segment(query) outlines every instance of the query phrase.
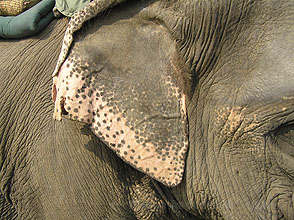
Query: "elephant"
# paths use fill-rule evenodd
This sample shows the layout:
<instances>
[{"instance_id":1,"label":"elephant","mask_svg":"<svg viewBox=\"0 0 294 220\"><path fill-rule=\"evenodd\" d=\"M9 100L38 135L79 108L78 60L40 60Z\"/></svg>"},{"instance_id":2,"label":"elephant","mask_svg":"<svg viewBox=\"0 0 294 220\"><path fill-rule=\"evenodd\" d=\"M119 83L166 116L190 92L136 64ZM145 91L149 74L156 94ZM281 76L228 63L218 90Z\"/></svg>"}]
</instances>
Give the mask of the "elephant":
<instances>
[{"instance_id":1,"label":"elephant","mask_svg":"<svg viewBox=\"0 0 294 220\"><path fill-rule=\"evenodd\" d=\"M52 73L55 69L67 24L67 19L54 20L48 28L34 37L21 40L4 40L0 42L1 52L1 104L0 111L1 163L1 219L102 219L149 220L181 219L185 220L294 219L293 196L294 184L294 126L294 61L294 1L262 0L217 1L183 0L129 0L113 7L86 22L73 35L73 42L54 79L53 88L53 104L51 96ZM62 121L54 121L52 115Z\"/></svg>"}]
</instances>

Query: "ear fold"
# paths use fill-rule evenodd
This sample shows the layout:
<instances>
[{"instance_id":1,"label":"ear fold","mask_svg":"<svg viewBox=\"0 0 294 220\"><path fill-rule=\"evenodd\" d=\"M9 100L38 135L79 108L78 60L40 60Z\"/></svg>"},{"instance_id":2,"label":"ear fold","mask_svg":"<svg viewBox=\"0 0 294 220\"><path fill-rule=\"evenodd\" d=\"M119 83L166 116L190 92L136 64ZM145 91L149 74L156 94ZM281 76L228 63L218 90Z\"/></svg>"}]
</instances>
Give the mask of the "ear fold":
<instances>
[{"instance_id":1,"label":"ear fold","mask_svg":"<svg viewBox=\"0 0 294 220\"><path fill-rule=\"evenodd\" d=\"M87 123L96 135L108 146L118 154L121 158L134 167L168 186L174 186L180 183L184 170L185 157L188 145L188 139L185 96L181 88L176 65L173 61L176 53L175 43L163 27L153 24L122 23L116 26L101 28L95 35L89 36L81 44L75 48L61 68L58 77L54 78L55 103L55 115L58 119L63 107L69 114L70 118Z\"/></svg>"},{"instance_id":2,"label":"ear fold","mask_svg":"<svg viewBox=\"0 0 294 220\"><path fill-rule=\"evenodd\" d=\"M57 75L59 70L61 66L64 62L68 54L70 48L72 44L74 36L73 37L74 32L80 30L84 22L85 22L97 16L98 14L107 9L121 3L125 1L126 0L93 0L82 9L75 13L74 14L69 22L68 27L65 33L61 50L56 67L53 73L53 77Z\"/></svg>"}]
</instances>

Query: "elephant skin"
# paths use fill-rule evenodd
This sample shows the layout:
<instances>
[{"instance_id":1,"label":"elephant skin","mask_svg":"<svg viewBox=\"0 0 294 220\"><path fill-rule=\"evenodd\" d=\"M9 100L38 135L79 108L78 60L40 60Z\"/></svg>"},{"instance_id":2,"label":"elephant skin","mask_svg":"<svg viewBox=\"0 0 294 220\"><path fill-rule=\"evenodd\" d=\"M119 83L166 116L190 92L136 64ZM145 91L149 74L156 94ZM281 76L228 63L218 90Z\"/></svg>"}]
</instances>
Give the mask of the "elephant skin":
<instances>
[{"instance_id":1,"label":"elephant skin","mask_svg":"<svg viewBox=\"0 0 294 220\"><path fill-rule=\"evenodd\" d=\"M57 76L70 72L93 76L106 87L105 91L112 91L118 108L125 109L122 114L127 122L140 121L145 122L138 112L139 107L144 103L146 115L153 109L153 103L165 102L168 96L164 92L152 95L160 79L168 75L186 98L185 103L189 149L182 159L185 163L182 179L173 187L145 170L141 170L128 158L118 157L119 153L106 138L107 131L99 128L97 134L89 121L78 122L79 117L63 105L61 122L52 120L54 105L51 101L51 76L57 60L67 21L63 20L51 24L49 29L34 38L21 41L6 41L0 42L3 53L1 57L1 106L0 110L1 162L1 202L7 211L5 219L149 219L222 219L227 220L294 219L293 199L294 181L294 97L294 2L271 0L247 1L128 1L87 22L74 36L74 41L66 60ZM154 134L161 129L169 128L165 121L168 117L159 117L159 121L153 122ZM163 143L173 131L160 135L148 136L152 143ZM97 108L88 101L81 109L86 106L97 113ZM67 91L76 91L76 81ZM87 83L84 88L93 88L93 84ZM158 144L154 144L154 151L158 153ZM136 149L131 145L127 154ZM129 124L120 125L126 130ZM132 73L145 80L140 81ZM145 86L136 86L138 82Z\"/></svg>"}]
</instances>

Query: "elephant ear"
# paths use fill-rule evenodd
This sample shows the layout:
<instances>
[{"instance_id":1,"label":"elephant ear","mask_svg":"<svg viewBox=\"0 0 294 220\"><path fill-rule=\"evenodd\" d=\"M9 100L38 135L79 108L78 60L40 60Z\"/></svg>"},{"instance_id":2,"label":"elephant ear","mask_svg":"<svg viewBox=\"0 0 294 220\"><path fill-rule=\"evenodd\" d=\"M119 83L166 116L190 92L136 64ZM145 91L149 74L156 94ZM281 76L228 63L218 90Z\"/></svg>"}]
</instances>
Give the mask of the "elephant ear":
<instances>
[{"instance_id":1,"label":"elephant ear","mask_svg":"<svg viewBox=\"0 0 294 220\"><path fill-rule=\"evenodd\" d=\"M64 62L66 58L74 40L74 32L76 32L81 29L81 28L85 22L95 17L100 13L107 9L126 1L127 0L93 0L82 9L73 14L72 18L69 22L68 27L66 30L62 45L61 51L58 59L57 64L53 73L53 77L57 75L59 70L61 66Z\"/></svg>"},{"instance_id":2,"label":"elephant ear","mask_svg":"<svg viewBox=\"0 0 294 220\"><path fill-rule=\"evenodd\" d=\"M77 120L88 124L95 134L122 159L134 167L168 186L175 186L181 182L184 170L185 157L188 146L186 108L185 100L186 96L183 91L183 85L176 62L176 45L174 41L162 26L151 23L139 25L135 23L122 23L118 25L103 26L94 34L87 36L82 43L76 45L54 79L53 92L53 97L55 101L55 118L60 120L62 112L66 111L71 119Z\"/></svg>"}]
</instances>

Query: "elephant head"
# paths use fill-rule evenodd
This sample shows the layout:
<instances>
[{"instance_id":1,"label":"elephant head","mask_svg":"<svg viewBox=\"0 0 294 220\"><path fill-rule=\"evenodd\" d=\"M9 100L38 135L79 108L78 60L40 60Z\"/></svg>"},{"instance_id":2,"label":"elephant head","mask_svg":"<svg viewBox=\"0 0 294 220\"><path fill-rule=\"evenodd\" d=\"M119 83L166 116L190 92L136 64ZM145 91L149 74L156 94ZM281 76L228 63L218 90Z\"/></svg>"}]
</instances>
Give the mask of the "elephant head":
<instances>
[{"instance_id":1,"label":"elephant head","mask_svg":"<svg viewBox=\"0 0 294 220\"><path fill-rule=\"evenodd\" d=\"M86 123L99 138L125 161L134 167L171 188L174 195L183 208L196 216L209 219L294 219L293 203L294 143L293 121L294 117L294 71L293 60L294 56L293 31L293 2L263 1L196 1L152 1L128 2L120 6L123 19L116 20L115 10L103 19L95 19L83 25L83 32L78 32L72 45L67 43L63 56L56 69L53 88L55 104L55 116L59 119L62 113L73 119ZM81 27L82 21L74 18L70 27ZM94 10L90 11L90 18L98 13Z\"/></svg>"}]
</instances>

